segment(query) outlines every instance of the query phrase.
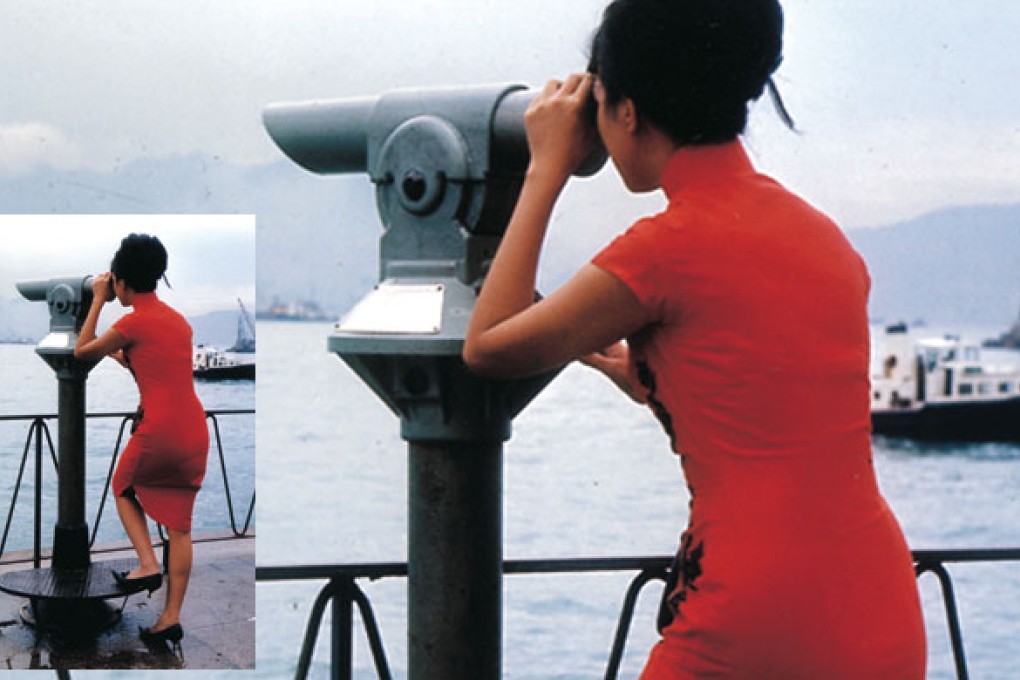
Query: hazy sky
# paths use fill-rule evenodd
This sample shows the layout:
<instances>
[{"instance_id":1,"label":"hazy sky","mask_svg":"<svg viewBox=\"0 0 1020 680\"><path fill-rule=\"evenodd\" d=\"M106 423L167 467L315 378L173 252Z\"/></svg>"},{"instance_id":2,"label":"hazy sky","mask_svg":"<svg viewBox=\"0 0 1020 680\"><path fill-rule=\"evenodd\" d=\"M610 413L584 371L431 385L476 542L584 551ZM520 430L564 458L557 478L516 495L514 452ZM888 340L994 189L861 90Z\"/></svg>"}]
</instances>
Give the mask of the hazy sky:
<instances>
[{"instance_id":1,"label":"hazy sky","mask_svg":"<svg viewBox=\"0 0 1020 680\"><path fill-rule=\"evenodd\" d=\"M181 0L177 2L6 0L0 27L0 90L0 176L18 175L41 167L114 169L136 158L199 152L235 163L261 163L281 158L262 130L259 111L272 101L376 94L393 88L518 81L538 87L548 78L584 67L588 39L604 4L602 0L413 0L288 0ZM758 164L831 213L847 227L885 224L949 205L1020 201L1020 46L1020 11L1013 0L856 0L849 2L786 0L786 59L776 78L802 133L796 136L783 130L766 100L758 104L747 141ZM619 182L607 171L595 180L599 196Z\"/></svg>"},{"instance_id":2,"label":"hazy sky","mask_svg":"<svg viewBox=\"0 0 1020 680\"><path fill-rule=\"evenodd\" d=\"M123 237L132 232L155 234L168 250L167 278L173 288L169 289L161 282L157 289L159 296L187 316L195 316L211 311L237 308L237 297L250 304L255 300L255 220L251 215L182 215L166 216L132 215L0 215L0 298L21 299L14 283L21 281L86 275L105 272ZM103 324L111 322L122 311L115 302L109 311L104 311Z\"/></svg>"}]
</instances>

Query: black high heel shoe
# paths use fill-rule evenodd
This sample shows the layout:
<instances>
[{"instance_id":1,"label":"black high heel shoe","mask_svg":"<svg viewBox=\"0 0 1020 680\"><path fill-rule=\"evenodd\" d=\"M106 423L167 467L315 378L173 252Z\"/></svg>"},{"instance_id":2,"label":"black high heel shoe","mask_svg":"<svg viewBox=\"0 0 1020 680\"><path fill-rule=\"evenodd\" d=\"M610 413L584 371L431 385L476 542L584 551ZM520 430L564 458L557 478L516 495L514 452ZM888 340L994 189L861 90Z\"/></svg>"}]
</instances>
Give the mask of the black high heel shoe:
<instances>
[{"instance_id":1,"label":"black high heel shoe","mask_svg":"<svg viewBox=\"0 0 1020 680\"><path fill-rule=\"evenodd\" d=\"M154 632L149 628L145 628L139 627L139 637L143 642L151 644L171 642L175 650L180 648L179 643L183 636L183 628L179 623L175 623L159 631Z\"/></svg>"},{"instance_id":2,"label":"black high heel shoe","mask_svg":"<svg viewBox=\"0 0 1020 680\"><path fill-rule=\"evenodd\" d=\"M121 589L132 593L147 590L150 598L154 591L159 589L162 584L162 574L158 573L135 578L128 578L129 571L117 572L119 571L112 571L115 581Z\"/></svg>"}]
</instances>

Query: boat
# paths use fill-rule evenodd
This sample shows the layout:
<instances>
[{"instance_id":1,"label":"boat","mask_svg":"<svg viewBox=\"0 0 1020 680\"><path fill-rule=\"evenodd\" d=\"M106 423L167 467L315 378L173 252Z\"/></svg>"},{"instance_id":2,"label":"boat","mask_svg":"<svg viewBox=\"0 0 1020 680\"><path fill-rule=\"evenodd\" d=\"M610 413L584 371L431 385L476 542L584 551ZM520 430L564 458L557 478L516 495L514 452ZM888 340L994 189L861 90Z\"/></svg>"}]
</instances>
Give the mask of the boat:
<instances>
[{"instance_id":1,"label":"boat","mask_svg":"<svg viewBox=\"0 0 1020 680\"><path fill-rule=\"evenodd\" d=\"M335 315L329 313L322 309L317 302L308 300L286 303L275 300L269 308L256 313L256 318L270 320L312 322L335 321Z\"/></svg>"},{"instance_id":2,"label":"boat","mask_svg":"<svg viewBox=\"0 0 1020 680\"><path fill-rule=\"evenodd\" d=\"M933 441L1020 441L1020 366L997 366L985 360L977 343L962 340L958 335L912 339L905 323L887 327L877 356L879 370L872 378L871 411L872 429L875 434Z\"/></svg>"},{"instance_id":3,"label":"boat","mask_svg":"<svg viewBox=\"0 0 1020 680\"><path fill-rule=\"evenodd\" d=\"M1014 323L1011 328L997 338L987 340L983 343L985 347L995 348L1020 349L1020 315L1019 313L1017 319Z\"/></svg>"},{"instance_id":4,"label":"boat","mask_svg":"<svg viewBox=\"0 0 1020 680\"><path fill-rule=\"evenodd\" d=\"M240 308L240 313L238 318L237 331L235 342L233 346L227 349L228 352L241 353L254 353L256 350L255 327L250 315L244 306L240 298L237 301Z\"/></svg>"},{"instance_id":5,"label":"boat","mask_svg":"<svg viewBox=\"0 0 1020 680\"><path fill-rule=\"evenodd\" d=\"M193 374L195 379L211 381L218 380L255 380L256 366L254 362L241 362L215 347L202 345L198 345L193 348Z\"/></svg>"}]
</instances>

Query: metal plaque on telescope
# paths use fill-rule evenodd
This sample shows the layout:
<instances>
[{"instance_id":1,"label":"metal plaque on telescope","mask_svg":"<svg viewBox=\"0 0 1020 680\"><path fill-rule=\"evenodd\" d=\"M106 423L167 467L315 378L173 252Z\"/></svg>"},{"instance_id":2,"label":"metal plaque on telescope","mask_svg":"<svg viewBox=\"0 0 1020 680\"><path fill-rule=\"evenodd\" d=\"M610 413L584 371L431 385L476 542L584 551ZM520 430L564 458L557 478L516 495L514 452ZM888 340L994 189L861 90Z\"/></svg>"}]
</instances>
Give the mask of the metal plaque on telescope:
<instances>
[{"instance_id":1,"label":"metal plaque on telescope","mask_svg":"<svg viewBox=\"0 0 1020 680\"><path fill-rule=\"evenodd\" d=\"M345 333L368 334L438 334L441 330L444 290L443 284L426 284L412 285L383 283L379 285L357 304L337 325L337 330Z\"/></svg>"},{"instance_id":2,"label":"metal plaque on telescope","mask_svg":"<svg viewBox=\"0 0 1020 680\"><path fill-rule=\"evenodd\" d=\"M71 335L66 332L51 332L40 341L38 347L49 349L66 349L71 347Z\"/></svg>"}]
</instances>

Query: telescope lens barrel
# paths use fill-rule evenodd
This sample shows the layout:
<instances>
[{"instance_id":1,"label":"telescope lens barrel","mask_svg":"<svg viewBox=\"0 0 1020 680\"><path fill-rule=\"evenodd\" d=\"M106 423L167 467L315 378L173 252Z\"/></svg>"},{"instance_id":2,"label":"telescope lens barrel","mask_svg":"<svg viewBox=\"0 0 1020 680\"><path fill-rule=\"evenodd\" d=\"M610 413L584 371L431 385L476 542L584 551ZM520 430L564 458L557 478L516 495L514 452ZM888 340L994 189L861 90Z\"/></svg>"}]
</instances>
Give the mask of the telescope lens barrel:
<instances>
[{"instance_id":1,"label":"telescope lens barrel","mask_svg":"<svg viewBox=\"0 0 1020 680\"><path fill-rule=\"evenodd\" d=\"M23 297L32 301L48 301L50 295L58 290L62 292L62 296L68 298L72 301L79 301L90 300L94 278L91 274L83 277L71 277L55 278L47 280L41 280L17 282L16 287Z\"/></svg>"},{"instance_id":2,"label":"telescope lens barrel","mask_svg":"<svg viewBox=\"0 0 1020 680\"><path fill-rule=\"evenodd\" d=\"M279 148L297 164L311 171L324 174L365 172L367 168L367 150L371 114L378 99L373 97L339 100L275 104L266 108L263 113L263 121L266 129Z\"/></svg>"},{"instance_id":3,"label":"telescope lens barrel","mask_svg":"<svg viewBox=\"0 0 1020 680\"><path fill-rule=\"evenodd\" d=\"M437 104L447 111L439 115L455 127L466 126L475 130L477 125L478 102L494 95L491 123L491 172L502 173L524 172L529 158L523 115L538 92L518 86L505 86L501 97L499 88L467 88L463 90L405 91L374 97L273 104L264 109L263 120L266 130L280 149L297 164L313 172L324 174L374 172L368 166L370 144L383 145L402 122L423 114L435 115ZM576 172L576 176L589 176L600 170L608 157L604 148L599 144Z\"/></svg>"},{"instance_id":4,"label":"telescope lens barrel","mask_svg":"<svg viewBox=\"0 0 1020 680\"><path fill-rule=\"evenodd\" d=\"M27 281L16 283L16 287L23 297L32 301L46 301L47 294L52 285L50 281Z\"/></svg>"}]
</instances>

